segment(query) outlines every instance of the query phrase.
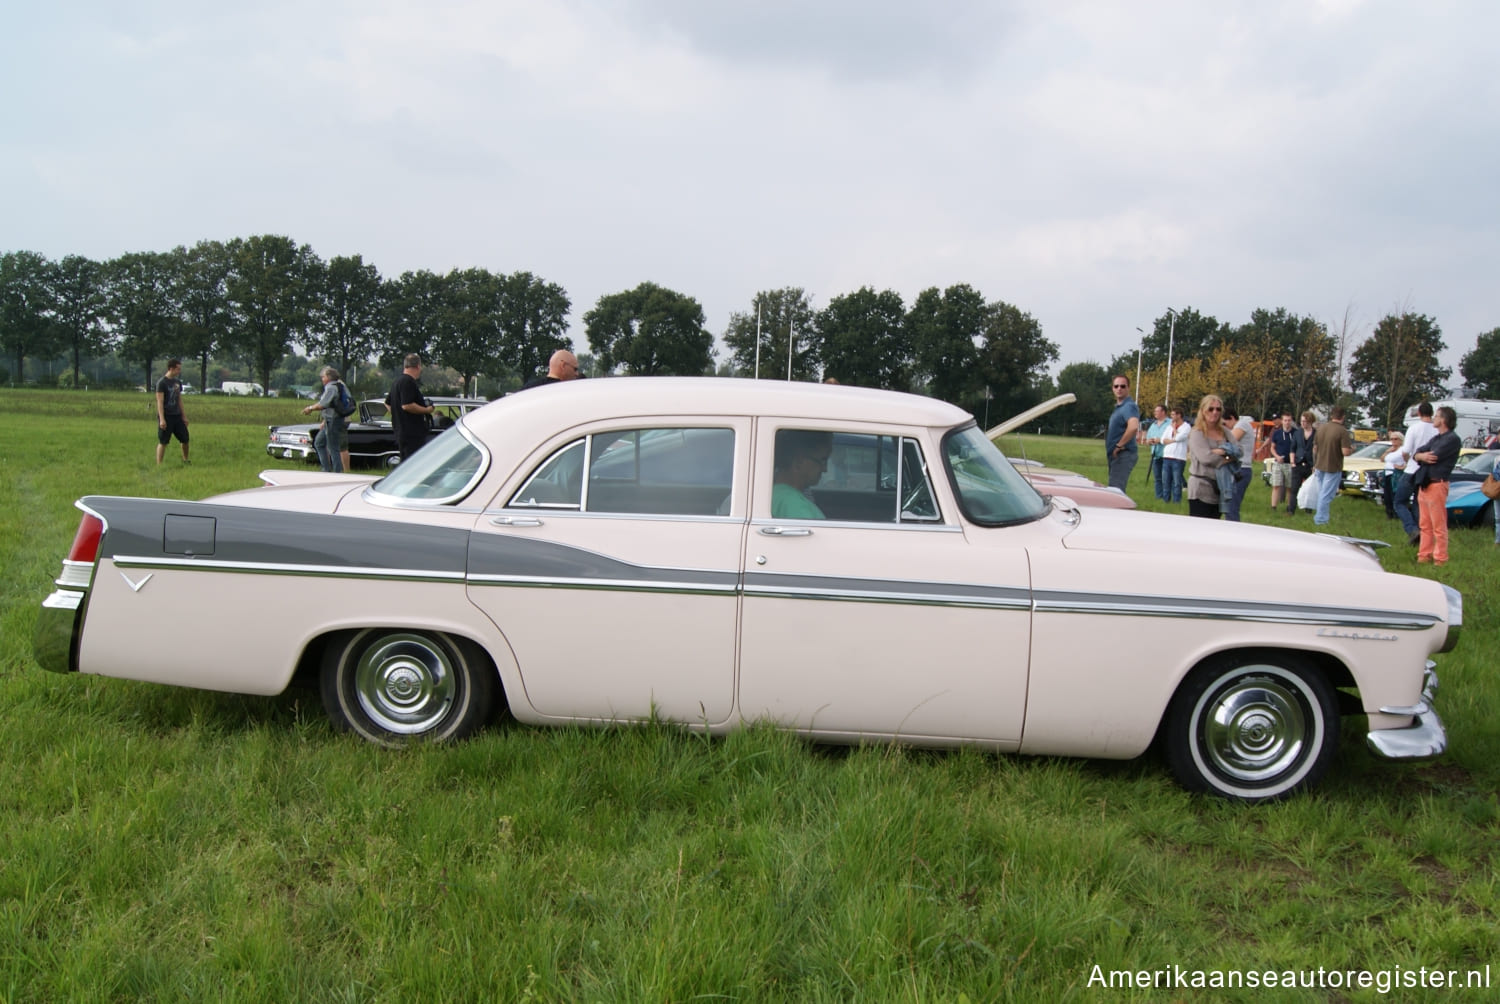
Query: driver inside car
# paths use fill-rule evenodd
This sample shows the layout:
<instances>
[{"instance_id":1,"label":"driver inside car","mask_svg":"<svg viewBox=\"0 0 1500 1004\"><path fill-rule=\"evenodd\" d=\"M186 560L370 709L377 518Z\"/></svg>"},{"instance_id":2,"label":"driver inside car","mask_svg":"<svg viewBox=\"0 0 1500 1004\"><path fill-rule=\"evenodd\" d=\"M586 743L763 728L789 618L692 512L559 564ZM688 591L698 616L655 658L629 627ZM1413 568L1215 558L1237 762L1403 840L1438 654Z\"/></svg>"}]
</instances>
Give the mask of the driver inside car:
<instances>
[{"instance_id":1,"label":"driver inside car","mask_svg":"<svg viewBox=\"0 0 1500 1004\"><path fill-rule=\"evenodd\" d=\"M806 493L821 480L827 468L833 445L833 433L811 430L781 429L776 433L771 512L772 518L807 519L825 519L825 514Z\"/></svg>"}]
</instances>

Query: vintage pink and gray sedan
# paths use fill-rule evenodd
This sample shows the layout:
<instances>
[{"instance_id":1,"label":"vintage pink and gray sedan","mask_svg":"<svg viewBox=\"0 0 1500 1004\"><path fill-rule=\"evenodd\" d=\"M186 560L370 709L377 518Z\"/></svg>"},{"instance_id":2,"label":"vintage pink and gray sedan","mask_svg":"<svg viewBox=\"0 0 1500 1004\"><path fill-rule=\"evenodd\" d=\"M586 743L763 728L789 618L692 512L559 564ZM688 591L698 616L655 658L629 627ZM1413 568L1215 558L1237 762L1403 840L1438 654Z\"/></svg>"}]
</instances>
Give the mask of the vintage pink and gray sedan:
<instances>
[{"instance_id":1,"label":"vintage pink and gray sedan","mask_svg":"<svg viewBox=\"0 0 1500 1004\"><path fill-rule=\"evenodd\" d=\"M261 475L269 484L196 502L88 496L77 538L38 620L34 652L44 668L256 695L277 695L299 677L316 679L332 722L381 745L464 737L504 714L530 724L672 721L715 734L765 720L822 742L979 746L1001 752L1131 759L1159 740L1174 774L1187 787L1249 802L1277 798L1316 783L1335 756L1342 718L1364 730L1373 755L1401 761L1439 756L1447 740L1432 703L1437 683L1431 656L1453 648L1461 623L1460 594L1433 581L1383 572L1368 542L1162 514L1083 508L1037 493L962 410L924 397L846 387L717 379L626 378L560 383L512 395L472 412L385 478L279 470ZM173 644L159 640L162 611L173 612Z\"/></svg>"}]
</instances>

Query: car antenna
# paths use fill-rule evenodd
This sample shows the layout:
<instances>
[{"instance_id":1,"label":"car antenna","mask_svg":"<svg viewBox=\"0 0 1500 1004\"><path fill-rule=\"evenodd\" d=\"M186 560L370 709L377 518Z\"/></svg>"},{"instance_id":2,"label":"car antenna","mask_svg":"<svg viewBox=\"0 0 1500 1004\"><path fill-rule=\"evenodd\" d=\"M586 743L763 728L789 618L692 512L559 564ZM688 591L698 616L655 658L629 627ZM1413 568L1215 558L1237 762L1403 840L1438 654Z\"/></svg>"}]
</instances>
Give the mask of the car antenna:
<instances>
[{"instance_id":1,"label":"car antenna","mask_svg":"<svg viewBox=\"0 0 1500 1004\"><path fill-rule=\"evenodd\" d=\"M1023 435L1017 429L1016 436L1018 448L1021 454L1023 477L1034 487L1034 482L1030 476L1030 465L1026 455Z\"/></svg>"}]
</instances>

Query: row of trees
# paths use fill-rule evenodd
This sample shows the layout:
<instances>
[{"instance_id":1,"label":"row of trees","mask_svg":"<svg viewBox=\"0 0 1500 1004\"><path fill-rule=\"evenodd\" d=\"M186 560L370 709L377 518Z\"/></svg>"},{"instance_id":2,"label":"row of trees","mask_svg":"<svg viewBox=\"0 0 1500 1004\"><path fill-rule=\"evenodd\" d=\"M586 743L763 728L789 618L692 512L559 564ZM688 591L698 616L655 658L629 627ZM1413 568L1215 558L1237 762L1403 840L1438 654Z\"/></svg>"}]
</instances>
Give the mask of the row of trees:
<instances>
[{"instance_id":1,"label":"row of trees","mask_svg":"<svg viewBox=\"0 0 1500 1004\"><path fill-rule=\"evenodd\" d=\"M732 314L723 338L731 356L722 372L799 380L833 379L851 385L921 391L978 411L989 401L1000 412L1027 407L1051 390L1046 368L1059 357L1057 347L1043 336L1039 322L1019 309L1001 301L990 301L969 285L922 291L908 309L897 291L865 288L831 299L826 307L815 311L807 291L793 287L758 292L748 311ZM602 371L640 375L713 373L714 341L697 300L649 282L631 290L605 296L583 318L588 345Z\"/></svg>"},{"instance_id":2,"label":"row of trees","mask_svg":"<svg viewBox=\"0 0 1500 1004\"><path fill-rule=\"evenodd\" d=\"M1093 408L1106 414L1112 402L1106 391L1108 372L1142 373L1136 397L1143 403L1172 402L1191 410L1204 393L1217 393L1240 412L1264 418L1287 410L1295 415L1313 406L1339 404L1361 413L1381 428L1399 427L1408 408L1421 400L1442 397L1451 371L1438 361L1447 344L1435 319L1406 309L1383 316L1365 338L1356 342L1356 329L1348 313L1333 329L1312 317L1299 317L1283 309L1253 311L1249 321L1236 327L1188 307L1163 314L1144 337L1139 352L1126 352L1111 360L1108 371L1089 363L1064 368L1058 379L1059 389L1089 395ZM1463 357L1459 368L1470 391L1484 397L1500 395L1500 329L1478 336L1475 349Z\"/></svg>"},{"instance_id":3,"label":"row of trees","mask_svg":"<svg viewBox=\"0 0 1500 1004\"><path fill-rule=\"evenodd\" d=\"M20 375L28 358L68 358L74 387L83 383L82 360L113 353L139 368L148 384L156 362L173 355L197 362L200 383L207 385L211 359L238 358L263 385L271 386L271 372L296 345L343 370L374 358L388 368L412 350L457 371L466 380L482 373L534 374L555 349L569 345L566 318L571 305L562 288L524 272L500 276L481 269L454 270L446 275L417 270L388 281L358 255L321 260L309 247L282 236L266 235L222 242L206 241L165 252L133 252L102 263L74 254L55 262L29 250L0 254L0 345Z\"/></svg>"},{"instance_id":4,"label":"row of trees","mask_svg":"<svg viewBox=\"0 0 1500 1004\"><path fill-rule=\"evenodd\" d=\"M478 268L409 272L388 280L358 255L322 260L308 247L283 236L264 235L156 252L130 253L102 263L74 254L55 262L28 250L0 255L0 343L20 374L27 359L68 357L74 385L82 384L84 359L113 353L139 369L148 384L155 364L170 354L196 361L199 382L206 387L212 359L235 358L264 386L294 345L345 370L373 359L388 368L409 351L456 372L465 385L480 375L517 382L542 369L553 350L570 345L566 320L571 304L564 290L525 271L503 276ZM1010 304L989 300L967 284L923 291L908 309L897 292L861 288L816 311L803 288L760 291L747 312L733 314L724 336L732 358L720 372L790 374L795 380L832 376L845 383L923 391L977 410L991 399L1000 410L1027 406L1052 387L1046 369L1059 355L1034 318ZM603 296L583 317L584 332L597 372L648 375L715 373L715 339L697 299L647 281L633 289Z\"/></svg>"},{"instance_id":5,"label":"row of trees","mask_svg":"<svg viewBox=\"0 0 1500 1004\"><path fill-rule=\"evenodd\" d=\"M1240 411L1260 416L1335 403L1358 407L1380 425L1396 424L1410 403L1440 395L1449 371L1437 363L1445 344L1435 319L1405 309L1385 316L1359 345L1349 316L1336 328L1283 309L1258 309L1238 327L1188 307L1163 313L1136 347L1102 365L1092 361L1066 365L1054 381L1047 375L1059 352L1030 314L964 284L923 290L908 306L896 291L865 288L833 298L819 311L801 287L759 291L746 311L733 313L722 336L730 356L717 371L920 391L958 404L977 414L1009 415L1059 391L1073 391L1080 401L1065 417L1075 428L1101 425L1111 406L1109 374L1139 372L1138 401L1174 401L1190 408L1205 392L1217 392ZM140 369L148 383L154 363L171 354L194 360L206 387L211 360L236 359L264 385L294 346L345 371L374 359L389 369L408 351L456 372L465 386L483 375L499 386L513 385L542 369L553 350L571 345L566 318L572 304L562 288L524 271L502 276L480 268L408 272L389 280L358 255L321 260L309 247L282 236L266 235L130 255L99 263L75 254L54 262L27 250L0 254L0 344L20 374L27 358L68 358L76 385L85 359L113 353ZM605 295L581 318L595 373L655 375L715 373L715 339L697 299L647 281L633 289ZM1459 367L1472 388L1485 395L1500 394L1500 328L1482 336Z\"/></svg>"}]
</instances>

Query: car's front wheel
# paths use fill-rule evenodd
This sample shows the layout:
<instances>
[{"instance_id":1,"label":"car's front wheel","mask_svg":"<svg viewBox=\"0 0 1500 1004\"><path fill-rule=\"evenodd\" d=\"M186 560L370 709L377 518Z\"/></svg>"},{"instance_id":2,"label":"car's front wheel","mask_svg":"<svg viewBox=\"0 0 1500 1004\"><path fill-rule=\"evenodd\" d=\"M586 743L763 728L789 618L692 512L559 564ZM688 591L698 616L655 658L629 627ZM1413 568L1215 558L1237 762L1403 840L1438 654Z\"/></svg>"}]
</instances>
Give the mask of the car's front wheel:
<instances>
[{"instance_id":1,"label":"car's front wheel","mask_svg":"<svg viewBox=\"0 0 1500 1004\"><path fill-rule=\"evenodd\" d=\"M1334 693L1320 669L1290 653L1265 654L1218 659L1199 668L1185 680L1170 704L1165 724L1165 750L1174 775L1187 789L1250 802L1273 800L1318 783L1338 748L1339 720Z\"/></svg>"},{"instance_id":2,"label":"car's front wheel","mask_svg":"<svg viewBox=\"0 0 1500 1004\"><path fill-rule=\"evenodd\" d=\"M384 629L370 629L338 636L325 649L320 679L324 707L337 728L354 731L369 741L386 746L402 746L414 741L439 741L462 738L472 734L490 719L495 705L497 676L488 659L472 643L426 632Z\"/></svg>"}]
</instances>

